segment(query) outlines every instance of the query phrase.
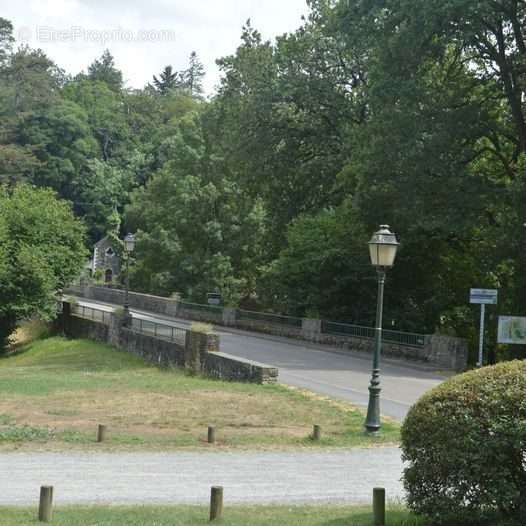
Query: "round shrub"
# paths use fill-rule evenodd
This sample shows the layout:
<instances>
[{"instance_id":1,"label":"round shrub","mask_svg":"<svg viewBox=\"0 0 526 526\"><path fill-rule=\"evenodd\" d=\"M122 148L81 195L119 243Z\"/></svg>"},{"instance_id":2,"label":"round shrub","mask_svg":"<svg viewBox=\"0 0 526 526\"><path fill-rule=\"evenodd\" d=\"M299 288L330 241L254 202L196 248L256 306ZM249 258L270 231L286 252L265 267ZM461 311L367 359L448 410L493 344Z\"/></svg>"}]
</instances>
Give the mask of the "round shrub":
<instances>
[{"instance_id":1,"label":"round shrub","mask_svg":"<svg viewBox=\"0 0 526 526\"><path fill-rule=\"evenodd\" d=\"M516 526L526 524L526 362L514 361L474 371L452 378L426 395L410 411L402 427L402 444L403 458L407 463L404 472L404 483L408 496L408 504L414 511L427 517L432 525L454 526L506 524Z\"/></svg>"}]
</instances>

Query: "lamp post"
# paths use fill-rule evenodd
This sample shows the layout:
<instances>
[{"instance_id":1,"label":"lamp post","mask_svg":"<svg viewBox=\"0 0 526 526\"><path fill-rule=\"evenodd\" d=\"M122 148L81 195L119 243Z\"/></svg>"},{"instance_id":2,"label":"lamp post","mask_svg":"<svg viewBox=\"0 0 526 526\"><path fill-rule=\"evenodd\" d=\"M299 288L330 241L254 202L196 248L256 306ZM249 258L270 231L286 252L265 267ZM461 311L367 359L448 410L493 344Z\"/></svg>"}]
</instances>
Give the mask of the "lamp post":
<instances>
[{"instance_id":1,"label":"lamp post","mask_svg":"<svg viewBox=\"0 0 526 526\"><path fill-rule=\"evenodd\" d=\"M399 245L395 235L390 230L389 225L381 225L380 230L374 234L369 244L371 263L377 269L378 288L376 321L372 376L369 388L369 400L368 409L365 427L368 432L374 433L380 430L381 425L380 418L380 361L382 338L383 299L386 274L386 270L393 267Z\"/></svg>"},{"instance_id":2,"label":"lamp post","mask_svg":"<svg viewBox=\"0 0 526 526\"><path fill-rule=\"evenodd\" d=\"M135 238L133 234L129 233L124 239L124 246L126 257L126 272L125 287L124 310L124 326L130 326L131 317L129 305L129 264L130 254L134 251L135 245Z\"/></svg>"}]
</instances>

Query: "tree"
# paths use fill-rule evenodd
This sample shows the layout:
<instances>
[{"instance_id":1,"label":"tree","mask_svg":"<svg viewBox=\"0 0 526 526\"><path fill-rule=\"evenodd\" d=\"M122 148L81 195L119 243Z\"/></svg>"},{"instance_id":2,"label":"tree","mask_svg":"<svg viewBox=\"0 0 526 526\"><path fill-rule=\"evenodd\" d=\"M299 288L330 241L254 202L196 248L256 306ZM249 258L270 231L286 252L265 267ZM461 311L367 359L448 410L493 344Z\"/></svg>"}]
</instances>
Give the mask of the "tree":
<instances>
[{"instance_id":1,"label":"tree","mask_svg":"<svg viewBox=\"0 0 526 526\"><path fill-rule=\"evenodd\" d=\"M0 17L0 66L4 63L11 52L14 41L13 32L13 26L10 21Z\"/></svg>"},{"instance_id":2,"label":"tree","mask_svg":"<svg viewBox=\"0 0 526 526\"><path fill-rule=\"evenodd\" d=\"M24 146L31 147L40 163L39 169L34 172L31 177L31 182L36 185L50 187L57 191L62 197L75 201L79 198L74 188L82 178L82 171L89 159L97 154L97 144L91 133L85 111L76 104L68 100L63 100L42 112L36 112L27 118L19 132L19 143Z\"/></svg>"},{"instance_id":3,"label":"tree","mask_svg":"<svg viewBox=\"0 0 526 526\"><path fill-rule=\"evenodd\" d=\"M321 208L340 205L343 193L338 190L337 177L349 155L347 131L353 123L362 121L365 105L360 96L362 68L351 52L341 48L341 37L332 30L325 19L321 24L313 13L313 18L305 23L296 33L279 38L276 46L262 40L260 33L247 23L243 29L242 42L235 55L221 59L218 63L223 74L221 85L210 112L211 125L216 127L217 141L221 144L231 171L239 182L251 195L263 197L268 211L269 229L273 237L267 240L270 249L269 256L276 256L284 246L287 225L300 215L308 213L316 214Z\"/></svg>"},{"instance_id":4,"label":"tree","mask_svg":"<svg viewBox=\"0 0 526 526\"><path fill-rule=\"evenodd\" d=\"M181 86L189 92L191 96L199 98L203 93L203 79L205 75L205 70L203 65L200 61L195 51L193 51L190 56L189 63L189 67L180 74L181 82Z\"/></svg>"},{"instance_id":5,"label":"tree","mask_svg":"<svg viewBox=\"0 0 526 526\"><path fill-rule=\"evenodd\" d=\"M180 73L173 71L173 67L169 65L164 68L164 70L160 73L159 78L154 75L153 78L153 84L156 89L161 95L165 95L171 90L180 87L181 83L180 77Z\"/></svg>"},{"instance_id":6,"label":"tree","mask_svg":"<svg viewBox=\"0 0 526 526\"><path fill-rule=\"evenodd\" d=\"M371 323L374 318L374 304L357 301L357 298L374 297L374 280L367 253L364 249L368 239L362 234L363 229L348 206L336 209L328 209L321 211L315 216L307 215L298 217L287 229L287 247L282 250L278 258L265 267L258 289L259 297L266 303L275 306L279 311L305 317L325 318L363 324Z\"/></svg>"},{"instance_id":7,"label":"tree","mask_svg":"<svg viewBox=\"0 0 526 526\"><path fill-rule=\"evenodd\" d=\"M121 90L123 86L123 79L122 72L115 67L115 60L109 50L105 50L100 58L95 60L88 68L88 78L95 81L105 82L110 89L117 92Z\"/></svg>"},{"instance_id":8,"label":"tree","mask_svg":"<svg viewBox=\"0 0 526 526\"><path fill-rule=\"evenodd\" d=\"M258 266L263 248L261 243L264 213L261 203L248 198L223 170L221 159L215 156L204 136L199 114L191 113L181 119L171 135L161 144L162 168L141 188L132 195L131 205L127 208L126 223L130 230L138 231L137 266L133 281L138 288L166 295L179 291L194 300L204 301L206 292L221 291L228 304L236 304L254 290Z\"/></svg>"},{"instance_id":9,"label":"tree","mask_svg":"<svg viewBox=\"0 0 526 526\"><path fill-rule=\"evenodd\" d=\"M0 192L0 292L2 299L0 306L0 353L5 351L9 340L19 321L37 316L43 319L52 319L56 309L56 293L75 277L81 270L86 254L84 246L84 227L74 216L68 204L58 199L52 191L19 184L14 190L3 186Z\"/></svg>"},{"instance_id":10,"label":"tree","mask_svg":"<svg viewBox=\"0 0 526 526\"><path fill-rule=\"evenodd\" d=\"M130 133L121 94L111 90L107 83L99 80L89 80L85 79L68 83L63 90L63 96L83 108L87 114L90 127L100 146L100 150L103 161L108 161L118 156L126 158L130 144Z\"/></svg>"}]
</instances>

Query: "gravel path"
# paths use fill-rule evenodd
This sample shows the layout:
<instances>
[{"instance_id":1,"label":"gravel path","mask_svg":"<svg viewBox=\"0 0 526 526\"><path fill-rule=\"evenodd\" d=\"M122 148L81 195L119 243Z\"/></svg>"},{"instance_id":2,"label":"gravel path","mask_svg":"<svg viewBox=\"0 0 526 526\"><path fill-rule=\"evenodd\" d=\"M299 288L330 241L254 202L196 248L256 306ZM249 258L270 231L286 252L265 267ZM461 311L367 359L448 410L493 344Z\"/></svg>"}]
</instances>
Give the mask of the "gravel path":
<instances>
[{"instance_id":1,"label":"gravel path","mask_svg":"<svg viewBox=\"0 0 526 526\"><path fill-rule=\"evenodd\" d=\"M205 453L137 453L95 454L74 452L66 453L18 453L0 454L0 505L34 505L38 500L39 486L49 484L55 486L55 500L58 505L85 504L206 504L209 500L210 486L215 485L225 486L225 503L336 503L359 504L370 502L373 487L380 486L386 488L389 500L403 499L403 490L400 481L402 465L398 448L376 449L357 449L342 451L295 452Z\"/></svg>"}]
</instances>

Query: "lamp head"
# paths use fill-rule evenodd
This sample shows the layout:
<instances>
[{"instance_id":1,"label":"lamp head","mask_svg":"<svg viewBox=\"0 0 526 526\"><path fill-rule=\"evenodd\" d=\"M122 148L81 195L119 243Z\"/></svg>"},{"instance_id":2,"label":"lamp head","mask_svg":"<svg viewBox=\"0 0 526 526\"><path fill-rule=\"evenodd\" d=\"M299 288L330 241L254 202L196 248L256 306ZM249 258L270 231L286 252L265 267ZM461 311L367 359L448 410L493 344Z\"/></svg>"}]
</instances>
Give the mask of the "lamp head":
<instances>
[{"instance_id":1,"label":"lamp head","mask_svg":"<svg viewBox=\"0 0 526 526\"><path fill-rule=\"evenodd\" d=\"M134 251L136 240L135 242L135 238L133 234L129 233L124 239L124 243L126 252L130 253Z\"/></svg>"},{"instance_id":2,"label":"lamp head","mask_svg":"<svg viewBox=\"0 0 526 526\"><path fill-rule=\"evenodd\" d=\"M391 268L394 264L399 245L395 234L390 231L390 227L387 225L381 225L380 230L375 233L369 243L371 261L372 265L378 268Z\"/></svg>"}]
</instances>

